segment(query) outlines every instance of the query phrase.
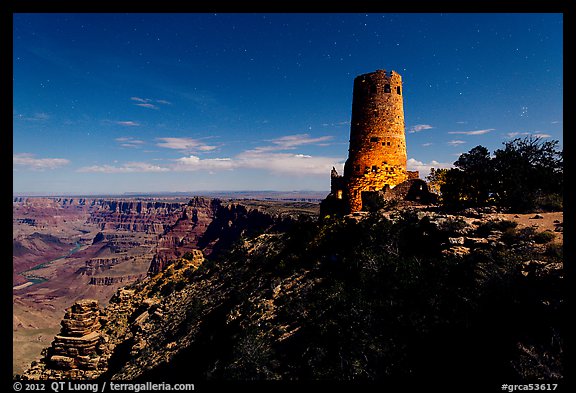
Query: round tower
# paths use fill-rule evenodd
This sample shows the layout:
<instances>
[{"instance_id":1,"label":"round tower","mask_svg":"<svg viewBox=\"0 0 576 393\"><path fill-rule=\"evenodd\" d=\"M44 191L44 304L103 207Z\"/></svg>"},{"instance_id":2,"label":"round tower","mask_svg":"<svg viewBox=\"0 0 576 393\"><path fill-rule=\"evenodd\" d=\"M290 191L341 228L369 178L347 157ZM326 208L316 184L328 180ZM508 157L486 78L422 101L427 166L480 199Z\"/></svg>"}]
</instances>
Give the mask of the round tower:
<instances>
[{"instance_id":1,"label":"round tower","mask_svg":"<svg viewBox=\"0 0 576 393\"><path fill-rule=\"evenodd\" d=\"M391 188L408 179L406 168L407 161L404 117L402 80L400 75L393 71L388 73L384 70L378 70L374 72L357 76L354 82L350 136L349 155L344 167L345 191L345 198L349 212L361 211L362 207L362 191L380 191L388 184Z\"/></svg>"}]
</instances>

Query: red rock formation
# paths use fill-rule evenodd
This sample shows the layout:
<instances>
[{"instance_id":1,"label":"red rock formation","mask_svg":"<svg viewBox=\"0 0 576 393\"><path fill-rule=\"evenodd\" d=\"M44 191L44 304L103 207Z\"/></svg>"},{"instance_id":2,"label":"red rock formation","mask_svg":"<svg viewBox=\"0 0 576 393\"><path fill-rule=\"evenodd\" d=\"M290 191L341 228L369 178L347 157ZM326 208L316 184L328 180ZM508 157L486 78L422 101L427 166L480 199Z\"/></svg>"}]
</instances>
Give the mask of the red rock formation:
<instances>
[{"instance_id":1,"label":"red rock formation","mask_svg":"<svg viewBox=\"0 0 576 393\"><path fill-rule=\"evenodd\" d=\"M110 229L161 234L177 220L184 205L183 203L171 202L135 201L112 200L102 201L99 208L90 215L89 222L95 223L99 225L101 230Z\"/></svg>"},{"instance_id":2,"label":"red rock formation","mask_svg":"<svg viewBox=\"0 0 576 393\"><path fill-rule=\"evenodd\" d=\"M71 307L67 309L64 318L61 323L62 328L60 334L55 337L51 347L48 352L47 363L52 365L53 368L65 370L77 369L86 370L95 370L106 366L106 361L101 358L102 350L100 346L104 342L100 329L102 324L105 320L96 300L85 299L77 302Z\"/></svg>"},{"instance_id":3,"label":"red rock formation","mask_svg":"<svg viewBox=\"0 0 576 393\"><path fill-rule=\"evenodd\" d=\"M89 285L102 286L108 286L118 284L123 284L125 285L134 281L145 277L145 274L139 274L137 275L126 275L113 277L109 276L99 277L91 277L90 282L89 280Z\"/></svg>"},{"instance_id":4,"label":"red rock formation","mask_svg":"<svg viewBox=\"0 0 576 393\"><path fill-rule=\"evenodd\" d=\"M169 261L177 258L198 247L198 242L214 218L216 210L220 201L206 198L194 197L183 210L181 215L175 223L166 232L159 241L149 270L149 274L155 274L163 270Z\"/></svg>"}]
</instances>

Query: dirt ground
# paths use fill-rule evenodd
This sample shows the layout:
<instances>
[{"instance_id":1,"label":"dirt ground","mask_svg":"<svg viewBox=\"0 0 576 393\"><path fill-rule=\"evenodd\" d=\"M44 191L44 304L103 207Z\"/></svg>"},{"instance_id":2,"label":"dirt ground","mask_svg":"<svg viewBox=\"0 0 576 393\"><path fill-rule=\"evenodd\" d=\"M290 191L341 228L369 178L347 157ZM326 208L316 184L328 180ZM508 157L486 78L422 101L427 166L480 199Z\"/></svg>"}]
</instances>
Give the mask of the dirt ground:
<instances>
[{"instance_id":1,"label":"dirt ground","mask_svg":"<svg viewBox=\"0 0 576 393\"><path fill-rule=\"evenodd\" d=\"M518 224L518 229L531 226L535 228L537 232L542 232L548 230L552 231L556 235L553 241L555 243L563 244L563 232L555 232L557 224L555 221L557 221L563 225L563 212L552 212L548 213L540 213L518 214L503 214L501 213L493 215L504 220L516 221ZM534 218L537 214L544 218Z\"/></svg>"}]
</instances>

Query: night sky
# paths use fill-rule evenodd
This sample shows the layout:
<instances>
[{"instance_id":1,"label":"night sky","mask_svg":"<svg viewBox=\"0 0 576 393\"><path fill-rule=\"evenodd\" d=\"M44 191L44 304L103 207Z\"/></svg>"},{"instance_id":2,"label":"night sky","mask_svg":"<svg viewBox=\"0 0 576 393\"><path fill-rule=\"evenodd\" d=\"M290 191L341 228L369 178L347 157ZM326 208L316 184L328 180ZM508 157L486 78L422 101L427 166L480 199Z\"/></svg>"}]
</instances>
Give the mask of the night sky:
<instances>
[{"instance_id":1,"label":"night sky","mask_svg":"<svg viewBox=\"0 0 576 393\"><path fill-rule=\"evenodd\" d=\"M15 194L106 194L225 190L329 190L332 165L340 172L347 155L354 76L379 69L394 70L402 75L409 170L420 170L423 179L430 167L450 167L460 154L482 144L492 152L513 138L531 135L562 141L563 124L562 13L481 14L47 14L33 14L14 14L13 65L13 190Z\"/></svg>"}]
</instances>

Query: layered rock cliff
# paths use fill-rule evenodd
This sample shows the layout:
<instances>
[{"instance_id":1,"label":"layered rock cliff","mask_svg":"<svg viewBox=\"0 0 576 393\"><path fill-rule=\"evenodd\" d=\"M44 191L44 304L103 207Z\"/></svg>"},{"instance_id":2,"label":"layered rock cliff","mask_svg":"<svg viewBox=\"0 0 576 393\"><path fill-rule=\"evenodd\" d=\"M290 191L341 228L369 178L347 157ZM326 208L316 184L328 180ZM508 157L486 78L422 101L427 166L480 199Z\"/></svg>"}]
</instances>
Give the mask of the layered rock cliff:
<instances>
[{"instance_id":1,"label":"layered rock cliff","mask_svg":"<svg viewBox=\"0 0 576 393\"><path fill-rule=\"evenodd\" d=\"M107 321L105 313L99 306L97 300L85 299L77 302L67 309L61 324L62 328L59 334L55 337L51 347L46 349L43 363L33 365L29 372L30 376L34 376L38 379L52 379L64 376L75 379L90 379L103 372L107 368L110 351L106 344L108 340L102 330Z\"/></svg>"},{"instance_id":2,"label":"layered rock cliff","mask_svg":"<svg viewBox=\"0 0 576 393\"><path fill-rule=\"evenodd\" d=\"M174 223L165 229L164 233L159 238L149 270L149 274L155 274L161 271L172 260L177 258L194 249L199 248L205 249L205 247L199 246L198 243L205 233L211 224L218 210L221 206L221 201L217 199L211 199L199 197L194 197L183 207Z\"/></svg>"},{"instance_id":3,"label":"layered rock cliff","mask_svg":"<svg viewBox=\"0 0 576 393\"><path fill-rule=\"evenodd\" d=\"M172 202L134 201L130 200L126 201L118 200L98 200L93 203L99 207L92 212L88 221L97 224L101 230L110 229L161 234L177 220L183 207L183 203Z\"/></svg>"}]
</instances>

